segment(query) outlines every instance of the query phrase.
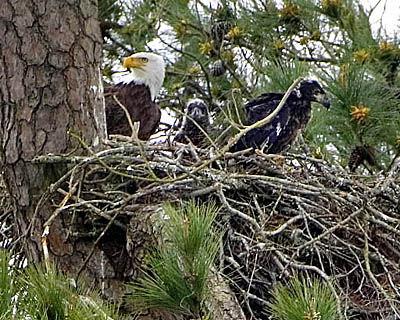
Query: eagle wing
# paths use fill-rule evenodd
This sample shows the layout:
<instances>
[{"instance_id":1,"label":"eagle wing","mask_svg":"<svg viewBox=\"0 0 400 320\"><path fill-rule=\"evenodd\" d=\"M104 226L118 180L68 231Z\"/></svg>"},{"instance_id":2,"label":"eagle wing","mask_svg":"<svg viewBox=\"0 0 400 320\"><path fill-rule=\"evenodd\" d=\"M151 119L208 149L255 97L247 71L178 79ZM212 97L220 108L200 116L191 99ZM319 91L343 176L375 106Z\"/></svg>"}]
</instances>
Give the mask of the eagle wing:
<instances>
[{"instance_id":1,"label":"eagle wing","mask_svg":"<svg viewBox=\"0 0 400 320\"><path fill-rule=\"evenodd\" d=\"M118 104L115 100L114 96L125 106L125 100L123 103L123 95L121 95L122 84L116 84L116 85L104 88L105 108L107 127L108 134L114 134L131 135L131 129L127 121L125 112Z\"/></svg>"},{"instance_id":2,"label":"eagle wing","mask_svg":"<svg viewBox=\"0 0 400 320\"><path fill-rule=\"evenodd\" d=\"M249 125L253 124L258 121L264 118L273 112L283 97L283 94L279 93L265 93L254 99L250 101L245 105L246 117L246 124Z\"/></svg>"},{"instance_id":3,"label":"eagle wing","mask_svg":"<svg viewBox=\"0 0 400 320\"><path fill-rule=\"evenodd\" d=\"M239 140L233 147L231 151L234 151L232 152L248 149L248 148L261 149L268 153L275 153L279 152L283 150L277 150L281 147L288 144L283 142L286 138L284 137L287 132L287 128L291 118L290 111L286 103L285 105L273 119L267 124L261 127L252 129L239 139ZM258 119L254 119L254 123L268 115L263 113L262 118Z\"/></svg>"},{"instance_id":4,"label":"eagle wing","mask_svg":"<svg viewBox=\"0 0 400 320\"><path fill-rule=\"evenodd\" d=\"M130 136L132 133L131 127L124 111L119 105L115 98L127 109L131 118L132 122L140 122L138 137L142 140L148 140L153 133L157 130L161 116L161 112L157 104L152 101L149 88L143 84L137 84L133 82L127 84L123 83L120 83L105 89L105 96L107 128L109 134L117 134Z\"/></svg>"},{"instance_id":5,"label":"eagle wing","mask_svg":"<svg viewBox=\"0 0 400 320\"><path fill-rule=\"evenodd\" d=\"M160 122L161 116L161 111L157 104L153 102L151 102L151 107L144 109L141 115L140 120L140 125L138 137L142 140L149 140L151 135L154 134L157 130Z\"/></svg>"},{"instance_id":6,"label":"eagle wing","mask_svg":"<svg viewBox=\"0 0 400 320\"><path fill-rule=\"evenodd\" d=\"M295 139L304 122L307 123L307 111L309 108L309 104L304 108L303 102L294 94L291 94L282 108L274 118L267 124L259 128L252 129L239 139L237 143L230 151L240 151L248 148L261 149L267 153L278 153L286 150ZM279 104L285 94L281 93L268 93L260 96L246 104L247 121L249 125L253 124L271 114Z\"/></svg>"},{"instance_id":7,"label":"eagle wing","mask_svg":"<svg viewBox=\"0 0 400 320\"><path fill-rule=\"evenodd\" d=\"M240 151L248 148L261 149L267 153L278 153L287 150L296 138L300 131L305 128L310 119L311 113L311 101L316 101L314 96L300 95L296 92L292 92L285 103L282 108L272 120L267 124L259 128L252 129L239 139L239 141L230 149L233 151ZM251 125L271 114L278 106L284 95L283 93L268 93L260 96L246 104L247 123Z\"/></svg>"}]
</instances>

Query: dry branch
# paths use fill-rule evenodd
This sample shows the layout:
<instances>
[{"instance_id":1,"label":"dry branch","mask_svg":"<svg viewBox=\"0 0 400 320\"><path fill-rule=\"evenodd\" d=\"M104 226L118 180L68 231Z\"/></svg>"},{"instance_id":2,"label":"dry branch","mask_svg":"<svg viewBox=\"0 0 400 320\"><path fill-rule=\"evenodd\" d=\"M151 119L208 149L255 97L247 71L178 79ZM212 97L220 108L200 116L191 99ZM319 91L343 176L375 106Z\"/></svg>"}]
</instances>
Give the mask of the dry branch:
<instances>
[{"instance_id":1,"label":"dry branch","mask_svg":"<svg viewBox=\"0 0 400 320\"><path fill-rule=\"evenodd\" d=\"M289 154L277 159L275 155L234 153L226 153L217 166L208 151L184 145L138 145L109 141L110 148L87 157L69 157L51 156L34 159L36 163L59 162L68 163L71 168L61 180L53 184L46 197L61 204L54 212L70 222L69 237L91 237L97 247L113 228L125 237L126 241L122 246L128 260L135 256L133 249L139 226L146 212L155 212L166 202L177 202L195 197L199 202L216 201L221 207L218 223L227 226L220 266L247 317L269 319L265 304L269 300L272 287L278 282L300 273L327 281L342 301L343 318L355 317L359 319L388 319L400 313L400 251L397 247L400 242L399 219L400 198L399 189L400 179L396 165L386 175L368 176L352 176L340 167L302 155ZM114 262L113 266L135 277L137 272L128 272L132 264L119 266ZM85 263L90 263L92 252L87 257ZM76 222L72 217L80 217L80 223ZM67 195L68 201L61 202Z\"/></svg>"}]
</instances>

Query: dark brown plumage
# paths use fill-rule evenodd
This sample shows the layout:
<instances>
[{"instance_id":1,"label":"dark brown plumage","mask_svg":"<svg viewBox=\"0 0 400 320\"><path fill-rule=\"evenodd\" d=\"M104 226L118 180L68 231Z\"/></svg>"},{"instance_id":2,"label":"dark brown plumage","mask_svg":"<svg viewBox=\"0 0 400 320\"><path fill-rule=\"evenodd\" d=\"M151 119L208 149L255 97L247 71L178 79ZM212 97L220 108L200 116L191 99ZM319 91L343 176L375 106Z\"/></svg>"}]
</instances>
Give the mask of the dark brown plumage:
<instances>
[{"instance_id":1,"label":"dark brown plumage","mask_svg":"<svg viewBox=\"0 0 400 320\"><path fill-rule=\"evenodd\" d=\"M156 54L148 52L139 52L128 57L123 60L123 65L129 72L123 75L120 83L105 89L105 105L107 128L108 134L116 134L129 136L133 136L134 132L132 127L135 122L139 122L138 138L141 140L149 140L150 136L157 130L161 115L160 109L154 101L163 83L165 72L165 65L162 57ZM125 113L124 107L129 114L129 116Z\"/></svg>"},{"instance_id":2,"label":"dark brown plumage","mask_svg":"<svg viewBox=\"0 0 400 320\"><path fill-rule=\"evenodd\" d=\"M243 136L239 140L231 149L232 153L250 148L263 150L266 153L279 153L288 149L295 140L299 133L305 128L311 117L311 102L319 102L327 108L330 106L330 102L320 84L314 80L303 80L295 90L290 94L283 107L269 123L261 127L255 128L249 131ZM276 109L283 97L285 93L266 93L248 102L245 106L247 118L246 124L251 125L268 116Z\"/></svg>"},{"instance_id":3,"label":"dark brown plumage","mask_svg":"<svg viewBox=\"0 0 400 320\"><path fill-rule=\"evenodd\" d=\"M189 101L187 105L185 116L183 120L181 128L179 132L174 139L174 141L182 143L186 143L190 142L194 145L198 147L203 147L207 146L207 135L209 130L210 124L210 117L207 106L203 100L199 99L194 99Z\"/></svg>"},{"instance_id":4,"label":"dark brown plumage","mask_svg":"<svg viewBox=\"0 0 400 320\"><path fill-rule=\"evenodd\" d=\"M358 167L362 164L366 162L370 165L372 166L376 166L377 164L375 152L374 148L366 144L361 146L357 146L352 150L349 158L348 165L350 172L354 173Z\"/></svg>"},{"instance_id":5,"label":"dark brown plumage","mask_svg":"<svg viewBox=\"0 0 400 320\"><path fill-rule=\"evenodd\" d=\"M115 100L113 96L115 96L121 104L125 106L130 114L133 123L139 121L140 125L138 134L138 138L142 140L148 140L150 137L156 130L160 121L161 113L160 109L156 103L152 101L149 87L143 84L138 85L133 82L127 84L121 83L105 89L106 114L108 134L117 134L131 136L132 132L131 127L124 111Z\"/></svg>"}]
</instances>

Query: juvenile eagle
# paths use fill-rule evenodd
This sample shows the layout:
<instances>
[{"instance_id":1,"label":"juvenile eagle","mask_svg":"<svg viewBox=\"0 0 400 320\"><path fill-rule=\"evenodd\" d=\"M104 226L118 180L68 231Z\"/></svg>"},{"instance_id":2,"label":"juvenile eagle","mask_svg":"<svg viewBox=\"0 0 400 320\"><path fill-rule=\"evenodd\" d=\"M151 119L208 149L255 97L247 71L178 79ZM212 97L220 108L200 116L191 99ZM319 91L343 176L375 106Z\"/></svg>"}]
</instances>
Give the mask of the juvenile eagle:
<instances>
[{"instance_id":1,"label":"juvenile eagle","mask_svg":"<svg viewBox=\"0 0 400 320\"><path fill-rule=\"evenodd\" d=\"M140 123L138 134L139 139L144 140L148 140L152 134L156 131L161 117L161 112L158 106L154 101L163 83L165 72L165 67L163 58L157 54L146 52L139 52L128 57L123 60L123 67L129 69L129 74L125 75L122 82L105 89L106 118L108 134L117 134L131 136L132 130L125 112L119 105L115 98L126 108L130 115L133 124L135 121Z\"/></svg>"},{"instance_id":2,"label":"juvenile eagle","mask_svg":"<svg viewBox=\"0 0 400 320\"><path fill-rule=\"evenodd\" d=\"M243 136L239 140L231 149L232 152L253 148L261 149L266 153L278 153L287 150L294 141L299 133L305 128L311 117L311 102L318 102L328 109L330 106L330 102L320 84L314 80L303 80L299 85L289 96L285 104L272 121L262 127L253 129ZM273 112L279 104L285 93L265 93L256 98L245 105L247 121L246 125L251 125L264 118Z\"/></svg>"},{"instance_id":3,"label":"juvenile eagle","mask_svg":"<svg viewBox=\"0 0 400 320\"><path fill-rule=\"evenodd\" d=\"M185 143L191 141L195 146L202 147L206 144L206 137L205 133L208 133L209 128L210 124L210 119L208 110L207 106L203 100L199 99L191 99L187 104L185 115L183 120L182 125L180 130L174 139L174 141Z\"/></svg>"}]
</instances>

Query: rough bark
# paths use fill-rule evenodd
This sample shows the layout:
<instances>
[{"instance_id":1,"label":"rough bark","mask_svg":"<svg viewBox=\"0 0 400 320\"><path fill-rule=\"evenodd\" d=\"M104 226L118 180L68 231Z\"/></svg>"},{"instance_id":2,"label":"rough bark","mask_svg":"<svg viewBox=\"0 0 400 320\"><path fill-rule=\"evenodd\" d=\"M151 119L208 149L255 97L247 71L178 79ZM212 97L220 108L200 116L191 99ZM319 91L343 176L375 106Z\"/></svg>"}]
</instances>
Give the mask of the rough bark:
<instances>
[{"instance_id":1,"label":"rough bark","mask_svg":"<svg viewBox=\"0 0 400 320\"><path fill-rule=\"evenodd\" d=\"M49 186L65 172L66 167L54 164L35 164L30 161L38 155L75 153L82 154L86 152L74 135L79 137L89 146L97 148L105 136L104 102L100 69L102 42L100 30L97 18L97 0L3 0L0 7L0 154L5 183L14 203L17 231L23 237L27 256L32 260L42 260L42 247L40 239L44 223L55 209L54 204L46 203L35 212L39 199ZM66 240L66 233L61 219L55 219L50 229L49 239L51 255L61 268L68 270L81 256Z\"/></svg>"}]
</instances>

